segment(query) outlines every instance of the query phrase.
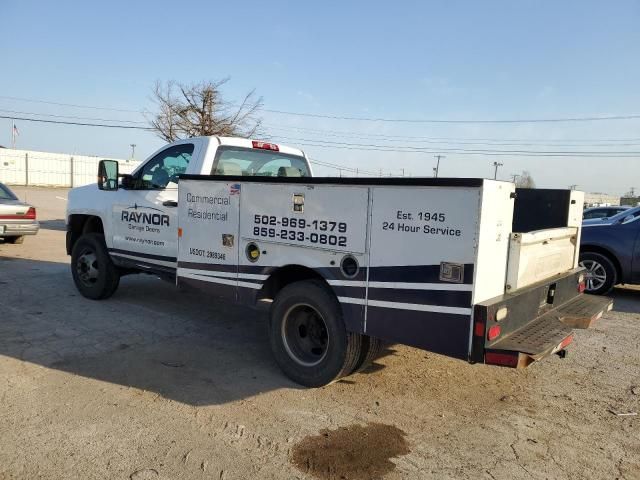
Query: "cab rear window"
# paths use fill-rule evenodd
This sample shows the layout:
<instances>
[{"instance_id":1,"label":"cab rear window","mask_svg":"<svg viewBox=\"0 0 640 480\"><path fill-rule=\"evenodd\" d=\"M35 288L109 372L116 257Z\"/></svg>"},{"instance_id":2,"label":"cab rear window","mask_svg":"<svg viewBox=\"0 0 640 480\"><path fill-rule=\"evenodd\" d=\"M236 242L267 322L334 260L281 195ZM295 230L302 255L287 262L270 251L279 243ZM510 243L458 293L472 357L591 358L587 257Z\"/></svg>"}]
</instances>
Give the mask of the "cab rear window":
<instances>
[{"instance_id":1,"label":"cab rear window","mask_svg":"<svg viewBox=\"0 0 640 480\"><path fill-rule=\"evenodd\" d=\"M308 165L304 157L272 151L256 149L235 147L220 147L211 173L215 175L238 176L292 177L309 177Z\"/></svg>"}]
</instances>

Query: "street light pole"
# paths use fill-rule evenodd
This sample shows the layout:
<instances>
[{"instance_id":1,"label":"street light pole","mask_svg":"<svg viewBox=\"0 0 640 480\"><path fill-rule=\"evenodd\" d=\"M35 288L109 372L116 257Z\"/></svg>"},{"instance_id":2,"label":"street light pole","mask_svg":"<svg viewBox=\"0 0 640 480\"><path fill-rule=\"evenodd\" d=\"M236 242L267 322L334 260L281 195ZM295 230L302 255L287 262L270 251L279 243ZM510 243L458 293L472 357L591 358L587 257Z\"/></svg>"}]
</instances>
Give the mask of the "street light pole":
<instances>
[{"instance_id":1,"label":"street light pole","mask_svg":"<svg viewBox=\"0 0 640 480\"><path fill-rule=\"evenodd\" d=\"M494 160L493 165L495 167L494 174L494 180L497 179L497 171L499 166L503 166L503 163L500 163Z\"/></svg>"},{"instance_id":2,"label":"street light pole","mask_svg":"<svg viewBox=\"0 0 640 480\"><path fill-rule=\"evenodd\" d=\"M133 160L135 156L135 147L138 145L134 144L130 144L131 148L132 148L131 157Z\"/></svg>"},{"instance_id":3,"label":"street light pole","mask_svg":"<svg viewBox=\"0 0 640 480\"><path fill-rule=\"evenodd\" d=\"M439 154L434 156L437 160L437 164L435 168L434 169L434 177L438 178L439 168L440 158L447 158L444 156Z\"/></svg>"}]
</instances>

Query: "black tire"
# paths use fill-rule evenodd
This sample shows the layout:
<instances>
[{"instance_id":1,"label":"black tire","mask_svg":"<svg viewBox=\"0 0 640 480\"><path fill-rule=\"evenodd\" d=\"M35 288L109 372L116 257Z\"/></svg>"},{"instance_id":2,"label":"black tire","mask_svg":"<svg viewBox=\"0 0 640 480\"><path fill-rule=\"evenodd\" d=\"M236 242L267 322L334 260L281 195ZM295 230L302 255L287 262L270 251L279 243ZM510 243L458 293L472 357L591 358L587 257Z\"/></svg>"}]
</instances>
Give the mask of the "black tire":
<instances>
[{"instance_id":1,"label":"black tire","mask_svg":"<svg viewBox=\"0 0 640 480\"><path fill-rule=\"evenodd\" d=\"M308 387L319 387L327 385L352 372L360 356L362 338L360 334L348 332L345 327L340 306L335 296L318 281L302 281L293 283L283 288L276 296L270 312L270 343L276 361L285 374L295 382Z\"/></svg>"},{"instance_id":2,"label":"black tire","mask_svg":"<svg viewBox=\"0 0 640 480\"><path fill-rule=\"evenodd\" d=\"M381 355L385 345L383 341L377 338L366 335L362 335L362 345L360 355L353 369L352 373L360 372L364 370L377 358Z\"/></svg>"},{"instance_id":3,"label":"black tire","mask_svg":"<svg viewBox=\"0 0 640 480\"><path fill-rule=\"evenodd\" d=\"M12 244L23 244L24 240L24 236L15 236L13 237L5 237L5 242Z\"/></svg>"},{"instance_id":4,"label":"black tire","mask_svg":"<svg viewBox=\"0 0 640 480\"><path fill-rule=\"evenodd\" d=\"M609 293L617 283L617 271L613 263L610 258L602 254L593 252L586 252L580 254L579 264L587 269L585 276L586 288L585 292L590 294L603 295Z\"/></svg>"},{"instance_id":5,"label":"black tire","mask_svg":"<svg viewBox=\"0 0 640 480\"><path fill-rule=\"evenodd\" d=\"M76 287L84 297L95 300L105 299L113 295L119 284L120 275L110 257L102 234L94 233L88 233L81 236L73 246L71 260L71 270Z\"/></svg>"}]
</instances>

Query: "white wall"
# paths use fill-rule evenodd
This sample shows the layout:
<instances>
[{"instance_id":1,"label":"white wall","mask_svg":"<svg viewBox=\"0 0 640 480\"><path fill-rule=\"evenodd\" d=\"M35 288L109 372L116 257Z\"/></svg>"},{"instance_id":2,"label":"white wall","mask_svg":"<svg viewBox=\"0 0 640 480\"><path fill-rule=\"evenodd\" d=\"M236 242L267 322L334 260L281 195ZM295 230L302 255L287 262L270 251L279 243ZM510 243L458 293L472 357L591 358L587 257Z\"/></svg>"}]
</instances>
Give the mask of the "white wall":
<instances>
[{"instance_id":1,"label":"white wall","mask_svg":"<svg viewBox=\"0 0 640 480\"><path fill-rule=\"evenodd\" d=\"M106 157L90 156L0 148L0 182L12 185L28 185L74 187L96 183L98 161ZM120 173L130 173L140 162L135 160L118 160Z\"/></svg>"}]
</instances>

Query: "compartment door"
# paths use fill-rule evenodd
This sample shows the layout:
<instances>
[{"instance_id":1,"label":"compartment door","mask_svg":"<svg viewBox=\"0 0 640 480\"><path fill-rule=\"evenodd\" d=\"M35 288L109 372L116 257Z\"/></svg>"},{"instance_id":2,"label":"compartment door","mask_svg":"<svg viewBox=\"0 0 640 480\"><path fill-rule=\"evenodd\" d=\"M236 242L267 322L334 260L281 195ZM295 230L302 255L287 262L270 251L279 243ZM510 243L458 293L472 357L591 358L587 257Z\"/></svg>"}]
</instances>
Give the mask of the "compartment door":
<instances>
[{"instance_id":1,"label":"compartment door","mask_svg":"<svg viewBox=\"0 0 640 480\"><path fill-rule=\"evenodd\" d=\"M181 180L179 186L178 215L179 230L177 284L186 284L205 289L213 294L235 300L237 299L238 264L239 200L240 185L233 182L226 182L199 180Z\"/></svg>"}]
</instances>

